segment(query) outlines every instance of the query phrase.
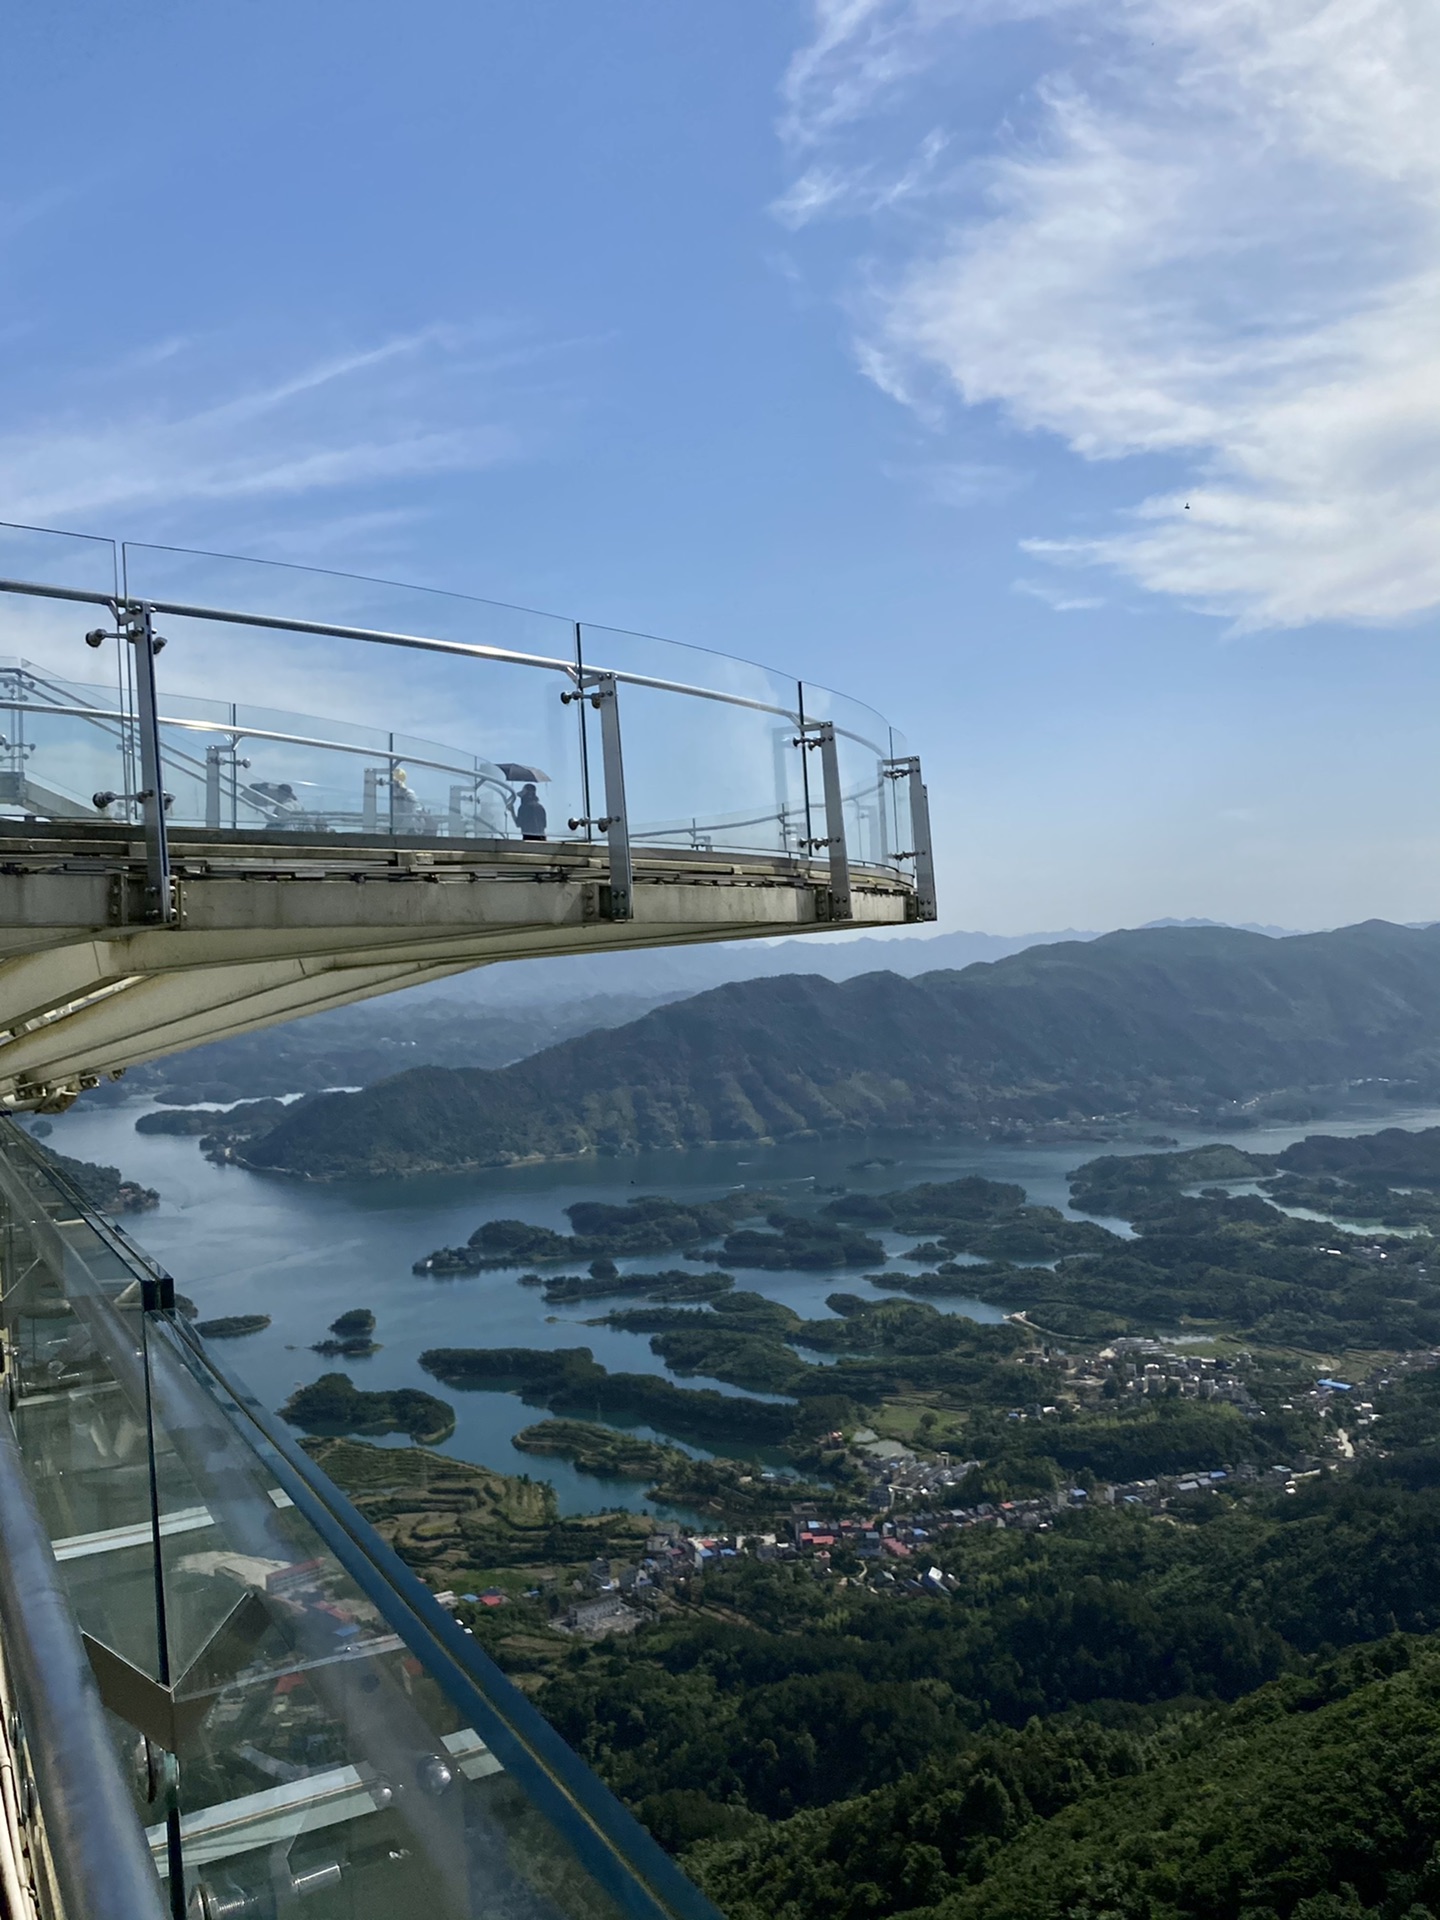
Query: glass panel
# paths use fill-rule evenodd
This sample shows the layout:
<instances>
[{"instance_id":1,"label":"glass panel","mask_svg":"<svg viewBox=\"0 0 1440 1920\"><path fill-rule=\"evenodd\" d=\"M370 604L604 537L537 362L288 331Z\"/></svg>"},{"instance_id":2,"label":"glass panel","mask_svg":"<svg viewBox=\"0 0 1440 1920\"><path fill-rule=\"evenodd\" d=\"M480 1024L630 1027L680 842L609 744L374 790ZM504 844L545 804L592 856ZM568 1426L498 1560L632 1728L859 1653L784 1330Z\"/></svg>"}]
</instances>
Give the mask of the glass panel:
<instances>
[{"instance_id":1,"label":"glass panel","mask_svg":"<svg viewBox=\"0 0 1440 1920\"><path fill-rule=\"evenodd\" d=\"M0 581L44 586L84 594L97 594L113 600L117 591L117 549L110 539L0 522Z\"/></svg>"},{"instance_id":2,"label":"glass panel","mask_svg":"<svg viewBox=\"0 0 1440 1920\"><path fill-rule=\"evenodd\" d=\"M176 826L482 840L569 839L568 820L586 814L579 721L559 696L573 686L574 628L569 621L444 594L297 568L130 546L125 553L128 590L145 599L471 645L502 647L535 659L534 665L174 613L156 613L167 644L158 671L169 819Z\"/></svg>"},{"instance_id":3,"label":"glass panel","mask_svg":"<svg viewBox=\"0 0 1440 1920\"><path fill-rule=\"evenodd\" d=\"M364 1916L419 1910L439 1920L499 1911L520 1920L612 1920L619 1913L496 1757L280 1489L272 1468L228 1425L211 1392L192 1376L158 1327L149 1342L156 1419L189 1482L189 1503L214 1516L203 1539L172 1536L163 1542L171 1657L179 1703L181 1827L188 1880L205 1885L213 1902L258 1898L275 1887L306 1898L306 1911ZM164 1835L152 1832L158 1862Z\"/></svg>"},{"instance_id":4,"label":"glass panel","mask_svg":"<svg viewBox=\"0 0 1440 1920\"><path fill-rule=\"evenodd\" d=\"M93 669L109 656L114 675L108 682L67 679L35 662L34 653L62 656L84 611L64 602L22 601L28 631L23 640L27 657L0 657L0 820L12 822L92 821L135 816L138 779L138 742L128 690L118 682L123 662L118 643L108 642L100 654L73 647ZM7 623L20 597L0 593L0 621ZM49 645L36 645L37 610L52 629Z\"/></svg>"},{"instance_id":5,"label":"glass panel","mask_svg":"<svg viewBox=\"0 0 1440 1920\"><path fill-rule=\"evenodd\" d=\"M675 1920L717 1917L524 1702L461 1640L455 1654L372 1552L369 1531L293 1448L245 1406L171 1314L141 1307L163 1285L117 1231L75 1200L37 1147L10 1122L0 1122L0 1308L15 1356L12 1391L19 1440L91 1657L159 1875L183 1874L177 1911L354 1920L420 1911L437 1920Z\"/></svg>"},{"instance_id":6,"label":"glass panel","mask_svg":"<svg viewBox=\"0 0 1440 1920\"><path fill-rule=\"evenodd\" d=\"M24 583L52 590L43 596L0 584L0 823L97 819L95 793L134 791L134 740L118 642L106 640L95 650L84 644L87 632L114 628L113 610L93 599L66 599L65 594L113 597L116 590L116 550L109 540L0 525L0 583Z\"/></svg>"},{"instance_id":7,"label":"glass panel","mask_svg":"<svg viewBox=\"0 0 1440 1920\"><path fill-rule=\"evenodd\" d=\"M647 636L586 625L581 631L585 670L611 670L727 697L708 698L630 682L621 683L619 698L630 837L633 845L799 855L810 836L806 821L805 772L797 746L798 690L795 681L754 664ZM602 806L598 727L589 719L592 794L597 812Z\"/></svg>"},{"instance_id":8,"label":"glass panel","mask_svg":"<svg viewBox=\"0 0 1440 1920\"><path fill-rule=\"evenodd\" d=\"M152 1511L140 1345L140 1288L136 1277L87 1222L82 1209L23 1152L0 1156L0 1207L3 1211L4 1319L13 1357L13 1417L20 1446L81 1629L153 1680L160 1674L160 1637L151 1559ZM195 1520L183 1501L166 1499L160 1508L167 1524L187 1527Z\"/></svg>"},{"instance_id":9,"label":"glass panel","mask_svg":"<svg viewBox=\"0 0 1440 1920\"><path fill-rule=\"evenodd\" d=\"M882 764L891 757L891 736L888 724L874 709L807 681L803 691L806 722L829 720L834 725L841 781L847 849L851 863L892 866L895 851L892 785L885 777ZM819 800L819 781L812 768L811 783Z\"/></svg>"}]
</instances>

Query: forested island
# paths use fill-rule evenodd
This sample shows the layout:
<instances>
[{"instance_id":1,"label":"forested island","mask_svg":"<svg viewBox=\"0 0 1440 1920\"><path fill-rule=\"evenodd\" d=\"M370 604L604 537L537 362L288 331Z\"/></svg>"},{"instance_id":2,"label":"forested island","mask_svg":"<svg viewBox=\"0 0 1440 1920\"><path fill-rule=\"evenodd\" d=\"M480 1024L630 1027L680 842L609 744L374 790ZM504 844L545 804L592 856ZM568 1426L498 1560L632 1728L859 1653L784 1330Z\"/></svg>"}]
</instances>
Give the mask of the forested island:
<instances>
[{"instance_id":1,"label":"forested island","mask_svg":"<svg viewBox=\"0 0 1440 1920\"><path fill-rule=\"evenodd\" d=\"M565 1209L572 1226L569 1234L511 1219L493 1219L480 1224L463 1248L441 1248L415 1262L414 1272L438 1274L473 1273L535 1262L607 1260L697 1247L717 1237L754 1212L766 1196L736 1192L707 1202L680 1202L664 1196L641 1196L623 1205L589 1201L575 1203Z\"/></svg>"},{"instance_id":2,"label":"forested island","mask_svg":"<svg viewBox=\"0 0 1440 1920\"><path fill-rule=\"evenodd\" d=\"M326 1357L369 1357L380 1349L374 1338L377 1317L371 1309L351 1309L341 1314L329 1325L329 1337L314 1344L312 1350Z\"/></svg>"},{"instance_id":3,"label":"forested island","mask_svg":"<svg viewBox=\"0 0 1440 1920\"><path fill-rule=\"evenodd\" d=\"M242 1337L268 1329L272 1318L266 1314L248 1314L215 1317L195 1321L195 1329L201 1337L212 1340Z\"/></svg>"},{"instance_id":4,"label":"forested island","mask_svg":"<svg viewBox=\"0 0 1440 1920\"><path fill-rule=\"evenodd\" d=\"M449 1437L455 1425L453 1408L446 1402L419 1389L407 1388L376 1391L358 1390L347 1375L334 1371L295 1391L280 1410L284 1419L314 1435L379 1435L399 1431L424 1444L433 1445Z\"/></svg>"}]
</instances>

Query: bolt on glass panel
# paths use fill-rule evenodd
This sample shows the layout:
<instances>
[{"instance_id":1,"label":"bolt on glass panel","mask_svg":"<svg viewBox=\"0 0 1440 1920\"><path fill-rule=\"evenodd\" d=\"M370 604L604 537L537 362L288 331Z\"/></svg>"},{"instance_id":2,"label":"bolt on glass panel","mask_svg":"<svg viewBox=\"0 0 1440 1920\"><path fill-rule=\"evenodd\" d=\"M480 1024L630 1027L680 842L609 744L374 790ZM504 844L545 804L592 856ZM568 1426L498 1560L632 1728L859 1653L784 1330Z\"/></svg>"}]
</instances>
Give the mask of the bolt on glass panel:
<instances>
[{"instance_id":1,"label":"bolt on glass panel","mask_svg":"<svg viewBox=\"0 0 1440 1920\"><path fill-rule=\"evenodd\" d=\"M751 663L648 636L584 624L580 633L585 673L614 672L620 676L619 703L630 840L635 847L802 855L811 836L806 807L806 775L797 741L799 713L796 681ZM591 745L592 792L597 810L604 804L597 782L598 751Z\"/></svg>"}]
</instances>

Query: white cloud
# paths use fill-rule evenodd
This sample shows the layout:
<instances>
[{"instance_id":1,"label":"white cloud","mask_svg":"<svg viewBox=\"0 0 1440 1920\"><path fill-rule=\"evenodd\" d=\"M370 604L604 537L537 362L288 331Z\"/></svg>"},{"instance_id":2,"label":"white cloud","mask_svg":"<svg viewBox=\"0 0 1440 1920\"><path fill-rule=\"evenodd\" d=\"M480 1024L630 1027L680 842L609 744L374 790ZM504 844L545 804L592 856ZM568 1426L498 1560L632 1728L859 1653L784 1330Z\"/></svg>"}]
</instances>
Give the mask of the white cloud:
<instances>
[{"instance_id":1,"label":"white cloud","mask_svg":"<svg viewBox=\"0 0 1440 1920\"><path fill-rule=\"evenodd\" d=\"M91 516L189 514L199 503L278 500L491 465L515 451L511 430L475 417L485 404L466 388L468 340L452 330L428 328L360 350L306 361L295 371L238 385L214 398L216 377L185 339L167 339L128 357L111 380L99 375L74 383L83 397L26 425L0 432L0 517L30 523L74 522ZM154 392L146 390L144 373L155 372ZM188 389L189 404L170 397Z\"/></svg>"},{"instance_id":2,"label":"white cloud","mask_svg":"<svg viewBox=\"0 0 1440 1920\"><path fill-rule=\"evenodd\" d=\"M1430 0L1053 0L820 0L815 35L786 78L783 129L804 179L830 184L792 202L810 218L866 208L868 154L918 75L926 77L926 126L950 63L973 52L976 30L1051 13L1044 49L1024 89L998 104L986 152L917 225L913 199L861 343L862 366L896 397L933 406L935 382L970 405L995 403L1019 426L1056 435L1087 460L1164 454L1193 477L1092 538L1032 542L1046 557L1107 565L1145 586L1259 627L1324 621L1393 622L1440 604L1440 71L1440 17Z\"/></svg>"},{"instance_id":3,"label":"white cloud","mask_svg":"<svg viewBox=\"0 0 1440 1920\"><path fill-rule=\"evenodd\" d=\"M897 169L885 170L869 164L849 169L821 163L808 167L772 205L771 212L785 225L796 231L828 211L840 209L873 215L883 213L921 194L935 178L937 167L949 143L946 133L935 128L922 140L914 153Z\"/></svg>"}]
</instances>

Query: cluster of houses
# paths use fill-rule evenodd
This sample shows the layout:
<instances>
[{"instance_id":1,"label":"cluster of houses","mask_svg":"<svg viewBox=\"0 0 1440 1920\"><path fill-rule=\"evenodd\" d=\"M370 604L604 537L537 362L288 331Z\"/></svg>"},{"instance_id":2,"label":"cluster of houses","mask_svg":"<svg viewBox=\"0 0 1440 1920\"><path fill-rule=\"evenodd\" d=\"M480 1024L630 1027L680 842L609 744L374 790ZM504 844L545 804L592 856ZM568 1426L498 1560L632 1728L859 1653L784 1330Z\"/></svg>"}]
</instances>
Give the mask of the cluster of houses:
<instances>
[{"instance_id":1,"label":"cluster of houses","mask_svg":"<svg viewBox=\"0 0 1440 1920\"><path fill-rule=\"evenodd\" d=\"M937 1596L955 1590L957 1582L932 1562L936 1542L972 1528L1045 1529L1066 1510L1105 1505L1162 1514L1240 1483L1263 1482L1276 1491L1293 1492L1323 1470L1319 1460L1300 1453L1287 1465L1195 1469L1127 1482L1056 1490L1032 1498L958 1506L945 1498L981 1463L940 1453L924 1455L863 1429L849 1436L850 1453L869 1470L871 1513L866 1517L833 1517L811 1503L794 1504L787 1524L767 1532L702 1535L674 1526L650 1536L644 1558L632 1566L596 1560L583 1582L584 1592L554 1625L581 1638L634 1630L666 1592L683 1592L693 1577L743 1556L766 1562L803 1560L879 1591ZM1232 1361L1177 1352L1158 1341L1127 1337L1092 1356L1073 1356L1055 1347L1037 1350L1034 1363L1050 1372L1061 1397L1084 1402L1116 1382L1109 1395L1171 1393L1228 1401L1257 1418L1261 1411L1244 1385L1244 1356ZM1346 1458L1355 1452L1346 1436L1368 1427L1376 1418L1370 1395L1404 1372L1440 1365L1440 1350L1399 1355L1361 1386L1326 1373L1304 1397L1336 1419ZM1060 1406L1043 1401L1011 1411L1016 1420L1058 1415Z\"/></svg>"},{"instance_id":2,"label":"cluster of houses","mask_svg":"<svg viewBox=\"0 0 1440 1920\"><path fill-rule=\"evenodd\" d=\"M1244 1381L1244 1356L1234 1358L1178 1352L1158 1339L1123 1336L1093 1355L1073 1355L1056 1346L1044 1346L1019 1356L1021 1363L1043 1368L1054 1374L1066 1393L1088 1405L1108 1395L1125 1398L1177 1394L1182 1397L1231 1403L1248 1412L1259 1413Z\"/></svg>"},{"instance_id":3,"label":"cluster of houses","mask_svg":"<svg viewBox=\"0 0 1440 1920\"><path fill-rule=\"evenodd\" d=\"M1158 1513L1179 1502L1217 1492L1231 1481L1253 1481L1261 1476L1253 1466L1224 1471L1199 1470L1089 1489L1071 1487L1031 1498L895 1515L832 1517L806 1502L794 1506L787 1526L768 1532L698 1535L676 1527L650 1536L645 1557L635 1566L596 1560L583 1583L585 1591L554 1624L557 1630L586 1638L633 1630L665 1593L684 1592L693 1577L745 1556L764 1562L808 1561L822 1572L838 1572L877 1591L938 1596L956 1589L958 1582L931 1562L935 1545L948 1536L973 1528L1013 1528L1032 1531L1050 1527L1058 1513L1097 1504L1139 1507ZM1271 1471L1287 1486L1320 1469L1307 1460Z\"/></svg>"}]
</instances>

